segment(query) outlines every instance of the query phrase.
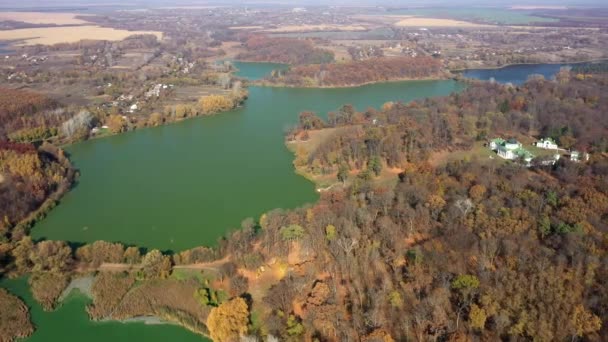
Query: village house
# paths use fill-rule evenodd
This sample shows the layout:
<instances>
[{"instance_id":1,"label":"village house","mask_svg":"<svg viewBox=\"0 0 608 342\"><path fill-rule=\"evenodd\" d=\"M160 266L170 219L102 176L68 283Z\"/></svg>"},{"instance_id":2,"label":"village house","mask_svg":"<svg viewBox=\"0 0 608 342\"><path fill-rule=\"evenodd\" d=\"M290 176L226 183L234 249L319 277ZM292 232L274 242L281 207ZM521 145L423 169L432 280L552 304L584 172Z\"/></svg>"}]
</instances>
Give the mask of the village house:
<instances>
[{"instance_id":1,"label":"village house","mask_svg":"<svg viewBox=\"0 0 608 342\"><path fill-rule=\"evenodd\" d=\"M534 157L531 153L523 148L521 143L515 139L511 139L505 140L501 138L498 138L491 140L489 146L491 150L496 152L498 156L504 159L510 160L523 159L529 165Z\"/></svg>"},{"instance_id":2,"label":"village house","mask_svg":"<svg viewBox=\"0 0 608 342\"><path fill-rule=\"evenodd\" d=\"M584 161L589 161L590 157L591 156L587 153L583 153L574 150L570 152L570 160L574 162L579 162L583 160Z\"/></svg>"},{"instance_id":3,"label":"village house","mask_svg":"<svg viewBox=\"0 0 608 342\"><path fill-rule=\"evenodd\" d=\"M543 138L535 143L535 146L539 148L546 149L558 149L558 145L557 144L553 139L549 138Z\"/></svg>"}]
</instances>

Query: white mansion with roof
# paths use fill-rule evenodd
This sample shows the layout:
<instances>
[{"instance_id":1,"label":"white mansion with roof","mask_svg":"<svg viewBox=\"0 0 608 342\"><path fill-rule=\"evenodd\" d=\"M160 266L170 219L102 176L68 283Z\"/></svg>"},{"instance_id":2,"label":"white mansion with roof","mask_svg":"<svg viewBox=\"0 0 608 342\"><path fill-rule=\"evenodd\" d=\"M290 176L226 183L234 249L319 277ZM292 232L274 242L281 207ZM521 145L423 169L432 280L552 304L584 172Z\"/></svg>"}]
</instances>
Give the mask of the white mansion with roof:
<instances>
[{"instance_id":1,"label":"white mansion with roof","mask_svg":"<svg viewBox=\"0 0 608 342\"><path fill-rule=\"evenodd\" d=\"M506 140L499 138L491 140L489 146L491 150L496 152L498 156L504 159L510 160L514 160L518 158L522 158L526 163L530 163L534 156L529 152L523 148L521 143L514 139L510 139Z\"/></svg>"},{"instance_id":2,"label":"white mansion with roof","mask_svg":"<svg viewBox=\"0 0 608 342\"><path fill-rule=\"evenodd\" d=\"M553 139L549 138L543 138L535 143L535 146L539 148L546 149L558 150L558 146L557 144Z\"/></svg>"}]
</instances>

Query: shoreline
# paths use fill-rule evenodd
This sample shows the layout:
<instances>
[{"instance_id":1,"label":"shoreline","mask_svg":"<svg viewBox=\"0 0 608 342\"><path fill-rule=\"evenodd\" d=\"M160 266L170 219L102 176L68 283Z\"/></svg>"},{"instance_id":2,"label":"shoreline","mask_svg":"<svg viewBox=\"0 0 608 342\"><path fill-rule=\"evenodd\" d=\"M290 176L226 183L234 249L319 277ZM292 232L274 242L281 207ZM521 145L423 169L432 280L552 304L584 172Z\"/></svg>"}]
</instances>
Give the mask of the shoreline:
<instances>
[{"instance_id":1,"label":"shoreline","mask_svg":"<svg viewBox=\"0 0 608 342\"><path fill-rule=\"evenodd\" d=\"M371 81L366 82L359 84L344 85L318 86L289 85L282 83L274 83L266 81L261 80L250 83L254 86L273 88L281 88L304 89L345 89L362 87L371 85L395 83L413 81L411 82L424 81L439 81L454 80L454 77L430 77L426 78L402 78L385 80Z\"/></svg>"},{"instance_id":2,"label":"shoreline","mask_svg":"<svg viewBox=\"0 0 608 342\"><path fill-rule=\"evenodd\" d=\"M152 126L150 125L139 126L135 125L133 129L122 132L116 133L110 133L102 135L89 136L85 139L82 139L70 142L63 142L55 146L62 148L71 146L88 141L102 139L110 137L117 136L127 133L145 129L149 129L154 128L175 124L189 120L198 118L209 117L222 114L227 113L232 111L243 107L249 96L247 92L247 96L243 98L239 104L230 110L217 112L208 114L204 114L186 117L163 122L160 124Z\"/></svg>"},{"instance_id":3,"label":"shoreline","mask_svg":"<svg viewBox=\"0 0 608 342\"><path fill-rule=\"evenodd\" d=\"M503 69L509 67L517 66L534 65L549 65L572 64L579 64L599 62L608 61L608 58L599 58L601 59L596 59L581 61L572 61L550 62L540 62L518 63L511 63L500 66L493 67L487 66L489 67L462 68L456 69L448 69L451 73L457 72L459 73L467 71L476 70L498 70Z\"/></svg>"},{"instance_id":4,"label":"shoreline","mask_svg":"<svg viewBox=\"0 0 608 342\"><path fill-rule=\"evenodd\" d=\"M77 169L75 169L68 156L65 155L65 151L61 147L45 142L37 150L37 152L42 151L53 155L58 162L66 169L66 173L65 177L54 192L48 195L39 207L27 214L27 216L18 222L12 227L12 231L21 230L27 231L29 236L29 232L39 221L45 218L60 201L73 187L79 175Z\"/></svg>"}]
</instances>

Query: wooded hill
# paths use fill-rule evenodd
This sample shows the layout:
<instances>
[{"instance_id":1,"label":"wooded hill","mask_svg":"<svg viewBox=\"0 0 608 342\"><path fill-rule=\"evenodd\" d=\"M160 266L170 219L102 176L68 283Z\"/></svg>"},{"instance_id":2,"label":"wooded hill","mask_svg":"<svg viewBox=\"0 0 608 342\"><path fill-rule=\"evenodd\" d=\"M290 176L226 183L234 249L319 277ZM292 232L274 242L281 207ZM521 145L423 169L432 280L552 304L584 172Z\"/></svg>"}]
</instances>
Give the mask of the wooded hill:
<instances>
[{"instance_id":1,"label":"wooded hill","mask_svg":"<svg viewBox=\"0 0 608 342\"><path fill-rule=\"evenodd\" d=\"M309 173L324 174L335 172L342 166L352 169L365 169L368 165L380 163L389 167L404 168L410 164L424 162L433 151L469 150L476 141L485 141L496 136L511 137L552 137L562 148L597 153L608 152L608 99L601 95L608 92L608 77L597 76L585 79L563 74L556 82L536 78L517 88L474 81L463 92L444 97L438 97L407 103L387 103L379 111L371 108L361 113L348 104L336 111L329 113L326 121L308 112L301 113L299 126L287 136L290 140L308 130L338 127L345 128L327 138L305 157L298 159Z\"/></svg>"},{"instance_id":2,"label":"wooded hill","mask_svg":"<svg viewBox=\"0 0 608 342\"><path fill-rule=\"evenodd\" d=\"M282 63L295 65L306 64L313 64L330 63L334 61L334 56L333 52L324 49L316 48L311 40L307 39L283 38L271 38L263 36L251 36L244 44L247 50L237 56L238 60Z\"/></svg>"},{"instance_id":3,"label":"wooded hill","mask_svg":"<svg viewBox=\"0 0 608 342\"><path fill-rule=\"evenodd\" d=\"M339 87L360 85L370 83L394 80L435 78L443 77L441 61L432 57L397 57L395 58L375 58L359 61L331 64L318 64L297 66L285 71L275 72L268 82L290 86L311 87Z\"/></svg>"}]
</instances>

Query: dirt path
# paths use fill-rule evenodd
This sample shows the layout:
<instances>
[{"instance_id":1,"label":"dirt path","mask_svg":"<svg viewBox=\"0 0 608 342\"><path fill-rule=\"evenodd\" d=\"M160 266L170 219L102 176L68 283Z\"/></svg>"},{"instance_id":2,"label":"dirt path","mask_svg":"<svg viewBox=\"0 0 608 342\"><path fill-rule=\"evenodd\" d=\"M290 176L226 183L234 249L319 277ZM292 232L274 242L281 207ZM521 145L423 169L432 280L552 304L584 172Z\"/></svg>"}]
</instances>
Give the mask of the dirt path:
<instances>
[{"instance_id":1,"label":"dirt path","mask_svg":"<svg viewBox=\"0 0 608 342\"><path fill-rule=\"evenodd\" d=\"M183 265L177 265L173 266L173 269L177 269L198 270L210 270L208 269L215 270L219 270L220 267L224 264L230 261L230 256L223 257L224 258L210 262L203 263L199 263Z\"/></svg>"},{"instance_id":2,"label":"dirt path","mask_svg":"<svg viewBox=\"0 0 608 342\"><path fill-rule=\"evenodd\" d=\"M181 265L175 265L171 268L174 269L199 270L211 270L218 271L221 266L229 261L231 257L227 256L224 258L210 262ZM135 264L113 263L102 263L97 269L97 271L106 271L117 272L128 271L134 269L138 269L143 266L140 264Z\"/></svg>"},{"instance_id":3,"label":"dirt path","mask_svg":"<svg viewBox=\"0 0 608 342\"><path fill-rule=\"evenodd\" d=\"M115 272L126 271L136 268L138 268L142 265L138 264L131 264L111 263L103 263L98 267L97 271L111 271Z\"/></svg>"}]
</instances>

